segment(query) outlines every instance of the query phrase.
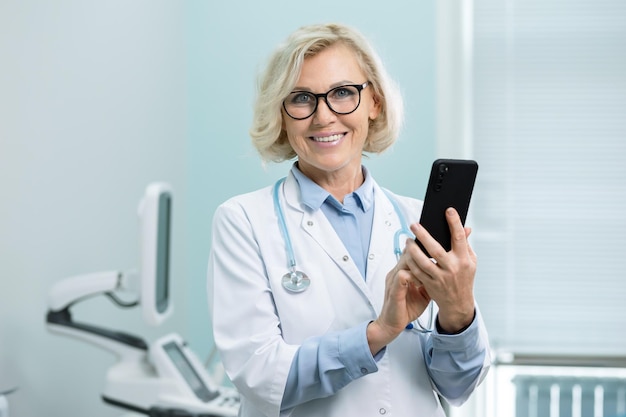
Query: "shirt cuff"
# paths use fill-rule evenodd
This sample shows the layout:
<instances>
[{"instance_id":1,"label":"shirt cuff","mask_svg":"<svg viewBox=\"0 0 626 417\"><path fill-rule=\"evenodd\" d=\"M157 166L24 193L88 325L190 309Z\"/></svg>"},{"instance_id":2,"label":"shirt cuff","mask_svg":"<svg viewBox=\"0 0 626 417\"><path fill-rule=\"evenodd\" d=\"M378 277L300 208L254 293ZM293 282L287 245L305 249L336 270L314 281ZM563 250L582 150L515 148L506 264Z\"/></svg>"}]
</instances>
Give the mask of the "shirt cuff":
<instances>
[{"instance_id":1,"label":"shirt cuff","mask_svg":"<svg viewBox=\"0 0 626 417\"><path fill-rule=\"evenodd\" d=\"M474 346L479 338L479 324L477 318L477 314L475 309L473 321L468 326L453 334L442 332L438 324L438 318L436 321L435 332L434 330L432 340L433 344L433 348L445 351L463 351Z\"/></svg>"},{"instance_id":2,"label":"shirt cuff","mask_svg":"<svg viewBox=\"0 0 626 417\"><path fill-rule=\"evenodd\" d=\"M451 333L446 331L441 327L439 321L438 316L437 314L436 321L435 320L436 325L437 333L443 335L454 335L463 333L464 331L470 327L475 320L476 318L476 310L475 308L472 321L467 325L459 330Z\"/></svg>"},{"instance_id":3,"label":"shirt cuff","mask_svg":"<svg viewBox=\"0 0 626 417\"><path fill-rule=\"evenodd\" d=\"M339 348L339 358L346 368L349 374L352 378L356 379L371 373L377 372L378 368L376 362L381 358L384 353L384 349L376 355L377 359L372 356L367 339L366 332L369 321L339 333L339 338L338 342Z\"/></svg>"}]
</instances>

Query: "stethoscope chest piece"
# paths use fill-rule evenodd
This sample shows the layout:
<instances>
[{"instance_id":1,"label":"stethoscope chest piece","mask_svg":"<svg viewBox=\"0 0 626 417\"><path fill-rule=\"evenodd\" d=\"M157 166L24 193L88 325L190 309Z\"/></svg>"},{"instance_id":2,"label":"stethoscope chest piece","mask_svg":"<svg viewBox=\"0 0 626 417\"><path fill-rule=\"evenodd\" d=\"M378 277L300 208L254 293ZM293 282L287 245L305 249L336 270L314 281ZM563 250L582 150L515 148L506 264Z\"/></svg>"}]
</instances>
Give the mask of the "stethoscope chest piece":
<instances>
[{"instance_id":1,"label":"stethoscope chest piece","mask_svg":"<svg viewBox=\"0 0 626 417\"><path fill-rule=\"evenodd\" d=\"M300 271L293 270L283 275L282 280L282 285L287 291L295 293L299 293L305 291L310 285L310 280L306 274Z\"/></svg>"}]
</instances>

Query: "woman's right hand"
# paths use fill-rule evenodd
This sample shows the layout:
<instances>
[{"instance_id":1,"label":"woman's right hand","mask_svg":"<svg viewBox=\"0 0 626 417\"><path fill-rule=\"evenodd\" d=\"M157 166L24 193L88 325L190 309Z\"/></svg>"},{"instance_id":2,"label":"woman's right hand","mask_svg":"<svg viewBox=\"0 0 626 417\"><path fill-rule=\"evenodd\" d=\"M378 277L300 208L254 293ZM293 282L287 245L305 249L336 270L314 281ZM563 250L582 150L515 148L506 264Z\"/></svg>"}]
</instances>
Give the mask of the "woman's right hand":
<instances>
[{"instance_id":1,"label":"woman's right hand","mask_svg":"<svg viewBox=\"0 0 626 417\"><path fill-rule=\"evenodd\" d=\"M381 313L377 319L370 323L367 329L368 344L373 355L377 353L397 337L403 331L409 323L417 319L427 307L431 299L423 285L411 272L407 263L407 255L406 251L400 258L396 267L387 274L386 278L384 302Z\"/></svg>"}]
</instances>

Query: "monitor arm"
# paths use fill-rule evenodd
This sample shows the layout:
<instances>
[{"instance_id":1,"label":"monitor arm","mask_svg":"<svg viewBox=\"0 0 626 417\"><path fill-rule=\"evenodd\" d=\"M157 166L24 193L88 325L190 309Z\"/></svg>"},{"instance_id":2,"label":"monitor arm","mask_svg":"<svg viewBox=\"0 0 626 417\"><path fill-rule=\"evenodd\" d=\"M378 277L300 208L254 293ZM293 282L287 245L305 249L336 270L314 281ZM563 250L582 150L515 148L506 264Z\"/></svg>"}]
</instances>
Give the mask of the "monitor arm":
<instances>
[{"instance_id":1,"label":"monitor arm","mask_svg":"<svg viewBox=\"0 0 626 417\"><path fill-rule=\"evenodd\" d=\"M138 361L145 357L148 347L144 340L131 334L115 331L92 325L74 322L70 310L71 306L87 298L101 294L108 294L118 290L129 289L134 274L125 274L119 271L107 271L70 277L63 280L54 285L49 294L48 304L49 310L46 318L47 326L51 331L71 336L96 345L112 352L122 361Z\"/></svg>"},{"instance_id":2,"label":"monitor arm","mask_svg":"<svg viewBox=\"0 0 626 417\"><path fill-rule=\"evenodd\" d=\"M48 305L50 310L57 311L64 309L88 297L119 290L130 289L131 283L135 277L134 274L124 273L120 271L105 271L69 277L57 283L52 287L48 297Z\"/></svg>"}]
</instances>

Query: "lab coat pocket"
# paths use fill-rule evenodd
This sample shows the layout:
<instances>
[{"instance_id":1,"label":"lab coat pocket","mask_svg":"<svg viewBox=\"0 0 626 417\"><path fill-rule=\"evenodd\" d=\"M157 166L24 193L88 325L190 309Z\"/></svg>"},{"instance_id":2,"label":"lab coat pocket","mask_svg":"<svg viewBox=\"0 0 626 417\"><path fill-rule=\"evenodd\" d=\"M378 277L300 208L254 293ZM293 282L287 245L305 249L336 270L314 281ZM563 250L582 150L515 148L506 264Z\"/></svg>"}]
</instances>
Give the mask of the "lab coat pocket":
<instances>
[{"instance_id":1,"label":"lab coat pocket","mask_svg":"<svg viewBox=\"0 0 626 417\"><path fill-rule=\"evenodd\" d=\"M294 292L287 290L283 284L283 276L289 272L285 266L272 268L268 272L272 293L280 323L283 339L288 343L300 344L306 338L323 334L327 332L333 323L335 313L325 282L321 278L316 279L307 273L311 281L309 286L303 292Z\"/></svg>"}]
</instances>

